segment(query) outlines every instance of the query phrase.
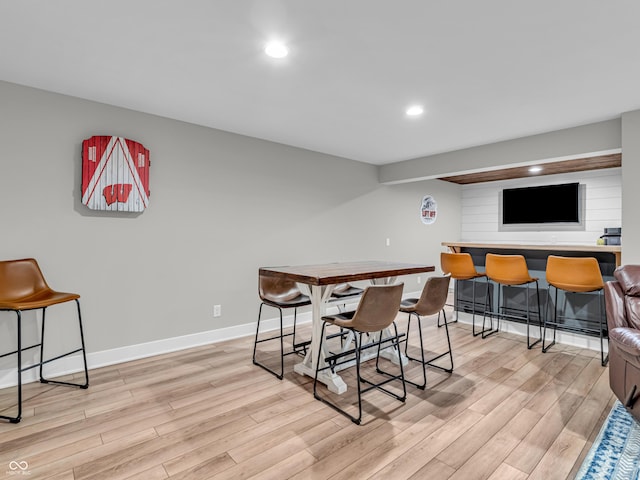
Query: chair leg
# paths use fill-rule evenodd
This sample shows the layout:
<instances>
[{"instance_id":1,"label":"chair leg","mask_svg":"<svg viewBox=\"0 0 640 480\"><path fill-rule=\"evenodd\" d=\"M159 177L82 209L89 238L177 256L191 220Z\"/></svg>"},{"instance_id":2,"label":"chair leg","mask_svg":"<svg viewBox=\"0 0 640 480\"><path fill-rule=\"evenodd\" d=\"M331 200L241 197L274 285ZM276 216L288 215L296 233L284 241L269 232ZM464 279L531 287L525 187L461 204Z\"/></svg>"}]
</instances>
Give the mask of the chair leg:
<instances>
[{"instance_id":1,"label":"chair leg","mask_svg":"<svg viewBox=\"0 0 640 480\"><path fill-rule=\"evenodd\" d=\"M356 345L355 351L356 359L356 370L359 414L356 418L343 409L318 393L317 384L318 386L318 374L320 370L333 369L334 367L330 364L320 369L321 354L325 340L326 323L323 323L321 331L320 344L318 350L315 373L314 377L313 392L314 398L320 401L348 418L353 422L357 424L361 424L361 396L360 375L359 371L360 367L360 360L358 339L362 335L354 335L354 342Z\"/></svg>"},{"instance_id":2,"label":"chair leg","mask_svg":"<svg viewBox=\"0 0 640 480\"><path fill-rule=\"evenodd\" d=\"M22 409L22 351L21 312L17 309L15 312L17 316L17 351L6 354L6 355L17 354L17 406L17 415L13 417L5 415L0 415L0 419L8 420L12 423L18 423L21 421Z\"/></svg>"},{"instance_id":3,"label":"chair leg","mask_svg":"<svg viewBox=\"0 0 640 480\"><path fill-rule=\"evenodd\" d=\"M607 365L609 358L608 352L605 358L604 353L604 330L602 308L603 296L602 289L598 294L599 318L600 343L601 357L601 364L603 367Z\"/></svg>"},{"instance_id":4,"label":"chair leg","mask_svg":"<svg viewBox=\"0 0 640 480\"><path fill-rule=\"evenodd\" d=\"M496 327L497 328L493 329L493 312L491 302L489 285L487 282L487 288L485 300L485 310L483 316L483 322L482 329L479 333L481 334L481 338L486 338L498 332L500 327L500 305L501 289L501 285L497 284L498 293L497 306L498 311L496 317ZM489 305L490 329L485 328L485 324L487 311L487 305Z\"/></svg>"},{"instance_id":5,"label":"chair leg","mask_svg":"<svg viewBox=\"0 0 640 480\"><path fill-rule=\"evenodd\" d=\"M359 425L361 424L362 414L362 389L361 384L363 381L360 370L361 354L360 349L362 345L362 333L359 333L359 335L354 335L355 348L356 364L356 380L357 388L358 410L358 416L355 420L353 416L347 415L351 418L353 422ZM378 352L380 348L380 345L378 345Z\"/></svg>"},{"instance_id":6,"label":"chair leg","mask_svg":"<svg viewBox=\"0 0 640 480\"><path fill-rule=\"evenodd\" d=\"M485 303L485 307L483 315L483 323L482 330L478 331L476 329L475 319L476 315L475 297L475 284L476 278L472 279L473 285L472 310L473 308L472 317L472 334L474 337L482 334L482 338L485 338L493 333L496 333L497 331L493 331L493 320L490 314L490 318L491 324L489 329L485 329L485 321L486 319L487 305L490 312L492 309L492 304L490 296L489 281L486 281Z\"/></svg>"},{"instance_id":7,"label":"chair leg","mask_svg":"<svg viewBox=\"0 0 640 480\"><path fill-rule=\"evenodd\" d=\"M450 323L457 323L458 321L458 307L459 301L458 297L459 295L458 280L456 280L454 300L454 305L455 319L449 322ZM437 327L440 328L445 324L441 324L440 319L440 312L438 312L437 323ZM444 316L444 321L447 322L446 316ZM444 314L444 309L442 311ZM474 293L475 295L475 290Z\"/></svg>"},{"instance_id":8,"label":"chair leg","mask_svg":"<svg viewBox=\"0 0 640 480\"><path fill-rule=\"evenodd\" d=\"M558 293L558 289L554 287L555 289L554 305L553 320L553 339L550 344L546 344L546 330L547 326L546 315L545 316L542 348L542 352L546 353L549 349L552 346L556 343L557 323L557 309ZM547 297L547 306L545 309L545 315L548 311L548 307L550 302L550 294ZM550 284L549 291L552 287Z\"/></svg>"},{"instance_id":9,"label":"chair leg","mask_svg":"<svg viewBox=\"0 0 640 480\"><path fill-rule=\"evenodd\" d=\"M81 342L81 348L75 350L44 361L45 317L46 307L43 308L42 317L42 326L40 342L40 354L39 375L41 383L71 386L76 386L85 389L89 387L88 369L86 359L86 355L83 331L79 301L76 299L76 304L78 317L80 338ZM43 365L78 352L82 352L85 376L85 382L81 384L69 382L57 381L44 378L43 373Z\"/></svg>"},{"instance_id":10,"label":"chair leg","mask_svg":"<svg viewBox=\"0 0 640 480\"><path fill-rule=\"evenodd\" d=\"M426 362L424 354L424 350L422 330L420 317L417 313L411 312L408 315L407 333L405 341L405 355L407 359L418 362L422 364L423 376L423 383L421 384L405 379L405 382L415 386L423 391L425 389L427 381L426 376ZM420 345L421 358L419 359L412 357L408 354L408 346L410 335L410 330L412 315L416 316L418 323L418 330ZM445 327L446 325L446 316L445 318ZM448 333L448 327L446 327L447 331Z\"/></svg>"},{"instance_id":11,"label":"chair leg","mask_svg":"<svg viewBox=\"0 0 640 480\"><path fill-rule=\"evenodd\" d=\"M442 313L445 320L443 324L445 327L448 345L448 350L429 359L425 359L424 351L425 353L421 322L421 317L416 313L410 313L409 315L407 331L407 337L405 340L405 356L410 360L421 363L423 367L423 383L419 384L410 380L405 380L405 382L415 386L420 389L425 390L427 381L426 374L426 365L430 366L446 372L451 373L454 367L453 362L452 351L448 327L448 323L446 321L446 314L443 309L441 313ZM417 319L419 332L420 344L421 358L412 357L408 354L407 347L409 339L409 335L411 320L411 315L415 315ZM447 355L449 355L450 361L450 367L446 368L435 364L433 362Z\"/></svg>"},{"instance_id":12,"label":"chair leg","mask_svg":"<svg viewBox=\"0 0 640 480\"><path fill-rule=\"evenodd\" d=\"M404 373L402 362L400 362L400 375L393 375L381 370L379 366L379 354L381 347L381 343L390 341L400 357L400 335L398 335L397 327L394 322L395 335L384 340L380 338L377 344L368 345L363 348L362 332L357 332L352 330L355 347L353 351L346 352L355 354L355 358L358 405L358 416L354 416L327 398L322 396L318 392L318 373L322 370L330 369L334 371L337 364L337 359L344 356L345 352L338 354L333 359L331 355L324 359L329 364L324 367L320 368L321 353L326 339L332 337L325 334L326 323L323 323L314 379L314 384L313 388L314 398L324 403L348 418L353 422L359 425L362 419L362 394L363 394L375 388L403 402L406 400L406 389ZM376 370L378 373L383 374L390 378L378 383L374 383L365 378L361 374L361 352L366 348L372 347L377 345ZM403 388L403 394L399 395L383 387L385 385L395 380L401 380ZM363 389L361 384L368 384L369 387Z\"/></svg>"},{"instance_id":13,"label":"chair leg","mask_svg":"<svg viewBox=\"0 0 640 480\"><path fill-rule=\"evenodd\" d=\"M17 350L13 353L17 353L17 372L18 376L17 393L17 407L18 411L15 417L0 415L0 419L6 419L13 423L17 423L21 421L22 407L22 372L39 366L39 375L41 383L58 385L73 386L85 389L89 387L89 379L83 328L79 301L76 299L76 304L78 317L81 348L68 352L46 360L44 358L44 346L46 315L46 307L42 309L42 323L40 343L29 347L22 347L22 322L21 311L15 311L17 316ZM85 378L84 383L77 383L51 380L43 377L43 365L80 352L82 355ZM40 346L40 362L23 368L22 365L22 351L28 349Z\"/></svg>"},{"instance_id":14,"label":"chair leg","mask_svg":"<svg viewBox=\"0 0 640 480\"><path fill-rule=\"evenodd\" d=\"M279 336L274 336L264 339L259 339L260 326L262 307L265 305L264 302L260 304L259 313L254 344L253 357L253 364L259 366L272 374L282 381L284 373L284 354L283 331L283 320L282 309L278 308L280 313L279 317L280 321L280 332ZM279 373L260 362L256 358L257 344L276 339L279 339L280 347L280 364L281 368Z\"/></svg>"},{"instance_id":15,"label":"chair leg","mask_svg":"<svg viewBox=\"0 0 640 480\"><path fill-rule=\"evenodd\" d=\"M448 373L452 373L454 368L451 344L448 327L445 322L445 327L448 345L448 350L432 358L425 361L425 364L435 368L439 369ZM448 368L433 364L434 360L435 361L445 356L448 355L450 360L450 367ZM443 309L442 313L446 321L446 315Z\"/></svg>"},{"instance_id":16,"label":"chair leg","mask_svg":"<svg viewBox=\"0 0 640 480\"><path fill-rule=\"evenodd\" d=\"M379 383L373 383L361 377L361 381L370 385L370 387L364 390L363 393L372 389L375 388L403 402L406 400L406 380L404 374L404 368L401 361L399 363L400 371L400 375L394 375L380 369L379 364L381 347L381 343L384 341L381 336L377 345L376 366L376 371L388 377L388 379ZM400 340L403 335L398 335L397 325L393 321L394 335L390 338L392 342L391 346L395 348L398 354L398 358L400 358ZM401 380L403 388L403 394L399 395L383 387L383 386L395 380Z\"/></svg>"},{"instance_id":17,"label":"chair leg","mask_svg":"<svg viewBox=\"0 0 640 480\"><path fill-rule=\"evenodd\" d=\"M527 315L526 319L527 325L527 348L530 349L534 346L542 341L542 331L540 331L540 335L538 339L534 342L530 344L530 325L531 315L529 303L529 284L526 285L527 307ZM539 293L538 284L537 279L535 282L538 308L537 311L539 327L541 324L540 322L541 318L541 313Z\"/></svg>"}]
</instances>

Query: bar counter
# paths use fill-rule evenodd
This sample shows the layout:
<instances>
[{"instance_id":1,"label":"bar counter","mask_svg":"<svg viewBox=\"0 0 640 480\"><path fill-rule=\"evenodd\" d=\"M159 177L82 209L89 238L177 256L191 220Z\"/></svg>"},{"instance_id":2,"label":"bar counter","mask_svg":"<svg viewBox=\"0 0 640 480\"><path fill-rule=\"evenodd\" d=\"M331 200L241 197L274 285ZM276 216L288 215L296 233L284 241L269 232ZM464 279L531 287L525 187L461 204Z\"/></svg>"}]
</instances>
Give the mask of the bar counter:
<instances>
[{"instance_id":1,"label":"bar counter","mask_svg":"<svg viewBox=\"0 0 640 480\"><path fill-rule=\"evenodd\" d=\"M613 279L613 272L620 265L621 246L609 245L521 244L490 243L470 242L442 242L442 245L457 253L469 253L478 271L484 271L486 253L505 254L516 254L524 256L531 275L539 279L541 303L542 309L553 308L553 300L548 306L548 286L545 273L548 255L576 257L593 257L597 260L605 282ZM567 321L567 326L586 327L598 316L598 293L575 294L569 293L566 297L568 301L568 308L577 318ZM468 313L472 313L473 282L467 281L457 281L455 285L458 299L458 310ZM523 287L509 287L504 294L510 298L510 303L515 306L514 310L523 309L527 299L523 295ZM494 284L479 282L475 285L476 291L475 298L485 299L487 288L494 305L497 291ZM483 301L475 307L476 314L482 314L486 308ZM558 330L566 330L561 325Z\"/></svg>"},{"instance_id":2,"label":"bar counter","mask_svg":"<svg viewBox=\"0 0 640 480\"><path fill-rule=\"evenodd\" d=\"M554 244L510 244L490 243L468 242L442 242L442 245L447 247L453 252L459 253L471 249L481 249L495 253L508 253L503 250L532 251L546 251L552 254L572 256L599 256L599 254L611 254L615 260L615 267L620 266L621 260L621 245L596 245L578 244L574 245Z\"/></svg>"}]
</instances>

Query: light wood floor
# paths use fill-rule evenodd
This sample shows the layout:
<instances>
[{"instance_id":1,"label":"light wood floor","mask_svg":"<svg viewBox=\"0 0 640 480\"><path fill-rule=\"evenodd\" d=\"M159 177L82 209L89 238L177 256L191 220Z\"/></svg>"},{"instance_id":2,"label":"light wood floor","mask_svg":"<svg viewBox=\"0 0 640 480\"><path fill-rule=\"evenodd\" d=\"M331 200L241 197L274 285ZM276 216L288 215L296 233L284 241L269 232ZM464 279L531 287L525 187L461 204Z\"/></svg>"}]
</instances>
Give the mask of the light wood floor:
<instances>
[{"instance_id":1,"label":"light wood floor","mask_svg":"<svg viewBox=\"0 0 640 480\"><path fill-rule=\"evenodd\" d=\"M615 399L608 386L608 369L600 366L597 352L557 346L545 355L538 348L528 351L523 338L503 333L483 340L472 337L469 326L455 323L451 328L456 371L450 375L429 368L427 390L409 388L406 404L374 391L365 396L363 426L356 425L312 397L311 379L294 374L291 367L300 357L288 356L285 379L281 381L251 363L252 338L241 339L93 370L88 391L33 383L25 387L24 415L21 424L0 423L0 478L59 479L237 479L241 478L280 479L504 479L572 479ZM434 317L424 323L430 349L437 351L443 347L444 329L436 329ZM28 477L11 476L10 462L28 462ZM12 391L0 391L0 405L10 405ZM411 364L406 375L417 378L422 372ZM351 394L339 398L348 402Z\"/></svg>"}]
</instances>

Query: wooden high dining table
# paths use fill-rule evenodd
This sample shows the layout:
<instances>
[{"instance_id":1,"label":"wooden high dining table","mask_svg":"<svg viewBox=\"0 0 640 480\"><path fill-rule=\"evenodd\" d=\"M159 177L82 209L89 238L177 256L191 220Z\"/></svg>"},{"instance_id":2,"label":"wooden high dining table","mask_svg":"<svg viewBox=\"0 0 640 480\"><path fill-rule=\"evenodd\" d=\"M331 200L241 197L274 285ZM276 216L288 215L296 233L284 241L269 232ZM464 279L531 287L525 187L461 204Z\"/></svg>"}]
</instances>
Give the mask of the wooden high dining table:
<instances>
[{"instance_id":1,"label":"wooden high dining table","mask_svg":"<svg viewBox=\"0 0 640 480\"><path fill-rule=\"evenodd\" d=\"M430 272L434 271L435 267L431 265L415 264L380 261L360 261L358 262L349 262L299 266L265 267L259 269L259 275L288 279L297 282L301 290L310 297L312 304L312 332L311 345L302 363L295 365L294 371L302 375L315 376L316 364L322 326L322 316L326 314L327 306L335 284L365 280L370 280L372 284L393 284L398 276ZM327 385L330 390L336 393L344 393L347 388L341 377L336 373L327 370L318 376L318 380ZM321 353L321 362L324 362L324 355Z\"/></svg>"}]
</instances>

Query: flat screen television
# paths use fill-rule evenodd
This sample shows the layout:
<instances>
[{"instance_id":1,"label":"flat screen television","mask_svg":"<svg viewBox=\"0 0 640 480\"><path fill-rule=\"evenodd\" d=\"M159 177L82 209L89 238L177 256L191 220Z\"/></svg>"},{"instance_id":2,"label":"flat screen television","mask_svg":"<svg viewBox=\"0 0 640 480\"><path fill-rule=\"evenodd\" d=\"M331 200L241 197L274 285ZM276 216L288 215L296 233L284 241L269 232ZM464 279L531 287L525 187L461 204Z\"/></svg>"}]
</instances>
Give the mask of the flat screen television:
<instances>
[{"instance_id":1,"label":"flat screen television","mask_svg":"<svg viewBox=\"0 0 640 480\"><path fill-rule=\"evenodd\" d=\"M579 182L562 184L520 188L506 189L502 190L502 225L553 224L562 224L573 225L581 223L581 199Z\"/></svg>"}]
</instances>

